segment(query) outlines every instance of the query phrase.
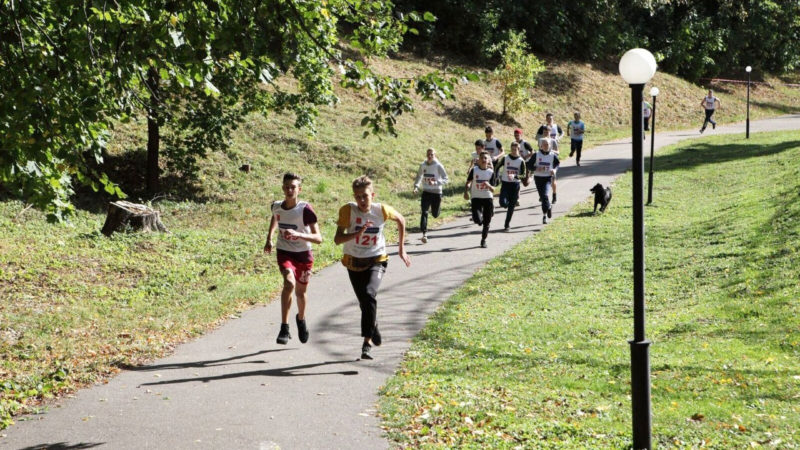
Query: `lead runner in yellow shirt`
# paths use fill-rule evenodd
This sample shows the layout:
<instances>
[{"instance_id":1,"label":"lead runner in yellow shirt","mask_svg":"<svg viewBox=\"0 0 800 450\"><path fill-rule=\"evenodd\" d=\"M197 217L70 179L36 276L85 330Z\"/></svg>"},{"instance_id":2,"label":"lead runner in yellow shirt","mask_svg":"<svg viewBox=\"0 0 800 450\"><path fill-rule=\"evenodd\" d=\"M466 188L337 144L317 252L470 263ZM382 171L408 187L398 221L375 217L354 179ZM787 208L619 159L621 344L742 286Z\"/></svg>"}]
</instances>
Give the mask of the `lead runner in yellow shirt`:
<instances>
[{"instance_id":1,"label":"lead runner in yellow shirt","mask_svg":"<svg viewBox=\"0 0 800 450\"><path fill-rule=\"evenodd\" d=\"M384 233L384 227L387 221L395 221L398 227L398 255L407 267L412 263L404 248L405 230L405 218L389 205L373 202L375 195L372 180L366 176L361 176L353 181L352 185L355 201L347 204L340 208L336 234L334 240L336 244L344 244L342 263L347 269L350 281L358 300L361 311L361 333L363 340L361 359L372 359L371 352L372 344L380 347L382 340L377 324L377 293L388 263L388 258Z\"/></svg>"}]
</instances>

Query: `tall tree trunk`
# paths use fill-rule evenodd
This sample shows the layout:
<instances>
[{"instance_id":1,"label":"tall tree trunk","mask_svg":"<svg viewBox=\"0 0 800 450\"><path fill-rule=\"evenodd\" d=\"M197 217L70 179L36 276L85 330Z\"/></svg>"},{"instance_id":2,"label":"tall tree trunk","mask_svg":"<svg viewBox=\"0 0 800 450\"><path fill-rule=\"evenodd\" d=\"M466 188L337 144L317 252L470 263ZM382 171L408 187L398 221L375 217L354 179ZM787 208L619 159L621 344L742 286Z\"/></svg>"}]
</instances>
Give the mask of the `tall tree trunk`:
<instances>
[{"instance_id":1,"label":"tall tree trunk","mask_svg":"<svg viewBox=\"0 0 800 450\"><path fill-rule=\"evenodd\" d=\"M159 188L159 178L160 174L159 163L160 132L159 127L158 113L159 75L156 69L152 67L148 70L148 75L147 84L150 91L150 106L148 110L148 132L147 153L146 176L146 189L149 194L154 194L158 192Z\"/></svg>"}]
</instances>

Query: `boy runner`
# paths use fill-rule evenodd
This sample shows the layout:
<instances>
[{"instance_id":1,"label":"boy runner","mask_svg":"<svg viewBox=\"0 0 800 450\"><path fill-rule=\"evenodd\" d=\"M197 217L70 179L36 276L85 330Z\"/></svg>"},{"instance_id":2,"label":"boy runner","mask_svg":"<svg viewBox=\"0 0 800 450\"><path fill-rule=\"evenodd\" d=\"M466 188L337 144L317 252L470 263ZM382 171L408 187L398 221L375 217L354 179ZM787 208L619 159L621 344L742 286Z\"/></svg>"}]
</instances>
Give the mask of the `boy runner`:
<instances>
[{"instance_id":1,"label":"boy runner","mask_svg":"<svg viewBox=\"0 0 800 450\"><path fill-rule=\"evenodd\" d=\"M483 226L480 245L483 249L487 247L486 240L493 212L493 204L494 186L490 183L494 175L494 171L489 166L491 158L488 152L484 151L479 155L478 165L473 167L469 172L465 186L464 198L471 201L471 210L474 223Z\"/></svg>"},{"instance_id":2,"label":"boy runner","mask_svg":"<svg viewBox=\"0 0 800 450\"><path fill-rule=\"evenodd\" d=\"M560 139L564 133L560 126L554 123L554 117L552 113L546 113L546 123L540 127L536 134L546 138L549 137L550 139L549 147L551 152L558 156L559 153L559 146L558 144ZM552 178L552 203L555 204L557 200L557 185L556 174L554 171Z\"/></svg>"},{"instance_id":3,"label":"boy runner","mask_svg":"<svg viewBox=\"0 0 800 450\"><path fill-rule=\"evenodd\" d=\"M532 157L535 153L535 152L530 143L529 143L522 138L523 130L519 128L514 130L514 140L518 143L519 147L519 153L521 157L525 160L526 167L530 173L532 169Z\"/></svg>"},{"instance_id":4,"label":"boy runner","mask_svg":"<svg viewBox=\"0 0 800 450\"><path fill-rule=\"evenodd\" d=\"M714 114L716 107L721 107L721 103L719 99L713 95L713 91L709 88L708 95L701 101L701 105L705 110L705 119L699 133L703 133L709 121L712 125L712 129L715 129L716 123L712 118L713 113Z\"/></svg>"},{"instance_id":5,"label":"boy runner","mask_svg":"<svg viewBox=\"0 0 800 450\"><path fill-rule=\"evenodd\" d=\"M480 155L485 150L484 143L483 139L479 139L474 142L475 151L471 154L470 165L468 171L472 169L473 167L477 165Z\"/></svg>"},{"instance_id":6,"label":"boy runner","mask_svg":"<svg viewBox=\"0 0 800 450\"><path fill-rule=\"evenodd\" d=\"M282 187L285 199L274 202L271 207L272 214L264 251L269 254L273 250L272 234L278 227L277 256L278 266L283 277L283 289L281 295L281 326L276 342L285 346L291 338L288 321L289 312L292 301L292 292L296 295L298 312L296 316L296 321L300 343L306 343L309 337L305 319L305 310L307 302L306 293L311 274L313 263L312 243L320 244L322 239L316 214L310 204L298 200L302 179L294 173L288 172L283 176Z\"/></svg>"},{"instance_id":7,"label":"boy runner","mask_svg":"<svg viewBox=\"0 0 800 450\"><path fill-rule=\"evenodd\" d=\"M518 142L515 141L511 143L510 154L503 157L498 164L497 169L504 166L504 170L500 177L502 184L499 199L500 206L507 209L504 231L510 231L510 221L513 215L519 197L520 185L520 180L527 177L525 161L519 154L520 147Z\"/></svg>"},{"instance_id":8,"label":"boy runner","mask_svg":"<svg viewBox=\"0 0 800 450\"><path fill-rule=\"evenodd\" d=\"M556 154L550 150L550 138L543 138L541 141L541 148L535 156L535 161L534 180L541 201L543 213L543 223L547 225L548 219L552 217L552 207L548 197L550 186L556 170L560 163Z\"/></svg>"},{"instance_id":9,"label":"boy runner","mask_svg":"<svg viewBox=\"0 0 800 450\"><path fill-rule=\"evenodd\" d=\"M414 185L413 193L417 194L421 183L422 183L421 211L420 226L422 233L422 242L427 244L427 228L428 210L430 209L434 218L439 217L442 197L442 186L449 182L446 171L442 164L436 158L434 148L429 148L426 153L426 160L420 166Z\"/></svg>"},{"instance_id":10,"label":"boy runner","mask_svg":"<svg viewBox=\"0 0 800 450\"><path fill-rule=\"evenodd\" d=\"M567 128L567 135L570 136L571 146L570 157L577 153L576 160L576 164L579 168L583 143L583 139L585 131L585 123L581 121L581 116L579 112L574 112L574 120L569 122Z\"/></svg>"},{"instance_id":11,"label":"boy runner","mask_svg":"<svg viewBox=\"0 0 800 450\"><path fill-rule=\"evenodd\" d=\"M364 175L354 180L352 184L355 202L351 202L340 208L336 234L334 240L337 245L344 244L342 262L347 269L350 281L358 300L361 311L361 334L363 338L361 359L372 359L370 341L377 346L381 346L382 340L377 324L377 293L388 263L388 257L385 246L384 227L387 221L397 222L398 232L398 255L407 267L412 263L404 248L405 234L405 218L393 208L388 205L372 202L375 196L372 180Z\"/></svg>"},{"instance_id":12,"label":"boy runner","mask_svg":"<svg viewBox=\"0 0 800 450\"><path fill-rule=\"evenodd\" d=\"M495 167L499 159L505 154L500 141L493 137L493 128L490 126L485 126L485 133L486 139L483 141L484 145L484 150L488 152L491 158L491 167ZM497 178L492 178L492 185L497 186ZM498 175L495 172L495 177Z\"/></svg>"}]
</instances>

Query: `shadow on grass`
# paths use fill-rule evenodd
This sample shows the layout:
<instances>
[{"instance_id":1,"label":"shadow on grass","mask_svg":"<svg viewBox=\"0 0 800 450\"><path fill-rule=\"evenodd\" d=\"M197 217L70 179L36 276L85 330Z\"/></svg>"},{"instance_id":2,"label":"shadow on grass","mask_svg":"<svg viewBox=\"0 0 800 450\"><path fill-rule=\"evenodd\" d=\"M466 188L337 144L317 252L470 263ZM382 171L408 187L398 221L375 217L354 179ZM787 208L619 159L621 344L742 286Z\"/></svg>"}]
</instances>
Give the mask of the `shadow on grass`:
<instances>
[{"instance_id":1,"label":"shadow on grass","mask_svg":"<svg viewBox=\"0 0 800 450\"><path fill-rule=\"evenodd\" d=\"M506 117L499 113L488 109L482 102L477 101L473 101L472 104L459 104L458 106L446 107L441 115L446 117L455 122L471 128L482 129L490 120L506 126L518 127L522 125L512 118Z\"/></svg>"},{"instance_id":2,"label":"shadow on grass","mask_svg":"<svg viewBox=\"0 0 800 450\"><path fill-rule=\"evenodd\" d=\"M759 107L781 112L785 114L790 114L797 113L797 107L794 106L771 102L757 101L750 100L752 104Z\"/></svg>"},{"instance_id":3,"label":"shadow on grass","mask_svg":"<svg viewBox=\"0 0 800 450\"><path fill-rule=\"evenodd\" d=\"M743 143L737 143L718 145L707 143L695 143L690 147L684 147L677 152L667 155L656 155L654 163L654 172L663 171L683 170L704 165L723 163L731 161L762 157L781 153L790 149L800 147L800 140L782 142L772 145L758 145ZM649 158L645 159L645 167L649 167Z\"/></svg>"},{"instance_id":4,"label":"shadow on grass","mask_svg":"<svg viewBox=\"0 0 800 450\"><path fill-rule=\"evenodd\" d=\"M103 165L96 170L104 172L108 175L109 179L118 184L121 190L128 196L125 200L137 203L151 201L161 198L167 198L178 201L184 200L196 203L206 203L210 199L205 194L194 176L175 173L163 173L160 178L160 193L154 195L146 192L145 170L147 155L145 149L137 149L127 151L119 155L105 155ZM98 214L106 212L108 202L118 200L102 190L95 192L87 186L78 186L73 201L76 208L82 210Z\"/></svg>"},{"instance_id":5,"label":"shadow on grass","mask_svg":"<svg viewBox=\"0 0 800 450\"><path fill-rule=\"evenodd\" d=\"M568 73L568 74L549 71L544 71L538 75L536 85L537 90L541 89L548 94L557 95L573 90L577 85L579 80L577 75L573 73Z\"/></svg>"}]
</instances>

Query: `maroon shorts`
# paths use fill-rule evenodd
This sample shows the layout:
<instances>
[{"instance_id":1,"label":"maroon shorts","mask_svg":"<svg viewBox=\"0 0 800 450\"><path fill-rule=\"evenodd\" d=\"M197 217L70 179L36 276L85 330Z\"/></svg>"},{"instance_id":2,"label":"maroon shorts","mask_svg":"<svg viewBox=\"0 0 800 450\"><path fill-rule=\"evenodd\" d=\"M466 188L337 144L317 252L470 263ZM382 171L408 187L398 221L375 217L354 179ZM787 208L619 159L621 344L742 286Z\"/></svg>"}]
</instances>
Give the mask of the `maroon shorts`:
<instances>
[{"instance_id":1,"label":"maroon shorts","mask_svg":"<svg viewBox=\"0 0 800 450\"><path fill-rule=\"evenodd\" d=\"M291 270L293 273L296 281L301 284L308 284L312 271L313 265L313 261L309 262L300 262L283 252L278 252L277 259L278 265L282 272L285 270Z\"/></svg>"}]
</instances>

